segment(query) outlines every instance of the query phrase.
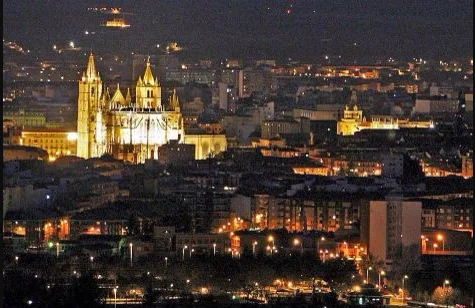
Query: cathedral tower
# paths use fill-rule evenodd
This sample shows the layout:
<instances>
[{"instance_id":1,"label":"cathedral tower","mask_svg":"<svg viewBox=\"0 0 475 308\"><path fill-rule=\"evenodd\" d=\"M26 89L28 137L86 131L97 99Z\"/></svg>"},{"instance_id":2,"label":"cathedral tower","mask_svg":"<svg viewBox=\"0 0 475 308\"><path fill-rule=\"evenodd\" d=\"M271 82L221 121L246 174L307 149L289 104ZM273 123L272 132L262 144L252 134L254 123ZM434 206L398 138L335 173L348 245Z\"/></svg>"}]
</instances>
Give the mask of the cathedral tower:
<instances>
[{"instance_id":1,"label":"cathedral tower","mask_svg":"<svg viewBox=\"0 0 475 308\"><path fill-rule=\"evenodd\" d=\"M77 147L77 156L85 158L89 158L95 156L95 140L96 117L101 108L102 88L102 82L98 72L96 71L93 54L91 53L89 57L87 68L79 82L78 105L78 115L77 130L78 134Z\"/></svg>"},{"instance_id":2,"label":"cathedral tower","mask_svg":"<svg viewBox=\"0 0 475 308\"><path fill-rule=\"evenodd\" d=\"M136 109L154 109L160 111L162 110L161 101L161 88L157 78L153 77L150 66L150 58L147 61L145 72L143 76L139 76L139 79L136 86Z\"/></svg>"}]
</instances>

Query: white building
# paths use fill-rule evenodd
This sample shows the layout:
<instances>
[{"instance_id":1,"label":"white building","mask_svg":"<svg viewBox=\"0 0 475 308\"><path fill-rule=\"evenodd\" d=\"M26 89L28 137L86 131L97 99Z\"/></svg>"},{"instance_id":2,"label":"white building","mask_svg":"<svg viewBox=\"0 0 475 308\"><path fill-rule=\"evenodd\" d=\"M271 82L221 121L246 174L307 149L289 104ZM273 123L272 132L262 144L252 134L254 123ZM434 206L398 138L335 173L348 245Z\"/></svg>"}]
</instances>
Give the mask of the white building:
<instances>
[{"instance_id":1,"label":"white building","mask_svg":"<svg viewBox=\"0 0 475 308\"><path fill-rule=\"evenodd\" d=\"M454 113L458 111L458 105L457 100L452 99L438 98L431 98L429 99L416 99L415 105L413 111L416 114L428 114L449 113Z\"/></svg>"},{"instance_id":2,"label":"white building","mask_svg":"<svg viewBox=\"0 0 475 308\"><path fill-rule=\"evenodd\" d=\"M393 261L392 257L399 245L408 246L415 244L420 245L421 228L422 204L420 201L406 201L400 196L387 196L386 200L378 201L370 201L368 217L368 252L376 258L384 261L387 268L390 268Z\"/></svg>"}]
</instances>

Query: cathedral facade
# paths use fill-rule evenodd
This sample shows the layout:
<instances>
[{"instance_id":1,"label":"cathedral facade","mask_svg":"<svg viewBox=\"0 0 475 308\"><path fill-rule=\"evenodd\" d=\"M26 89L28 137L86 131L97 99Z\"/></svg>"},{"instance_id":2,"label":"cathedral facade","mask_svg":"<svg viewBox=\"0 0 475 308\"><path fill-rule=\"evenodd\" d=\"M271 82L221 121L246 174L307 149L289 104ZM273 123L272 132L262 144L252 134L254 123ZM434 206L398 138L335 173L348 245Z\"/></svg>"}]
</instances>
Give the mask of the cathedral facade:
<instances>
[{"instance_id":1,"label":"cathedral facade","mask_svg":"<svg viewBox=\"0 0 475 308\"><path fill-rule=\"evenodd\" d=\"M117 158L136 163L142 163L147 159L157 159L158 148L172 140L183 144L184 138L183 120L176 91L171 96L167 105L162 102L160 82L153 75L148 60L143 76L140 76L136 84L135 101L132 100L130 89L127 89L125 96L119 86L111 94L108 88L104 88L100 75L96 70L92 53L89 57L87 68L79 82L78 113L77 131L78 135L77 144L77 156L85 158L99 157L105 154L110 154Z\"/></svg>"}]
</instances>

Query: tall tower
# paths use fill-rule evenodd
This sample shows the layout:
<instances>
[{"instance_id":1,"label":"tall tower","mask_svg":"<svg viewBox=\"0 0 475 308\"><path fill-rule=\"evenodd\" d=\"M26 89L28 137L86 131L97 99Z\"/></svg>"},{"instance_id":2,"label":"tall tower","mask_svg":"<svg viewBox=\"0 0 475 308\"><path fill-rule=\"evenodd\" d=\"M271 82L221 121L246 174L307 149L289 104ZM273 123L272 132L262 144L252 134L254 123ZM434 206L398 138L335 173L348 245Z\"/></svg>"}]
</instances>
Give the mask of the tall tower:
<instances>
[{"instance_id":1,"label":"tall tower","mask_svg":"<svg viewBox=\"0 0 475 308\"><path fill-rule=\"evenodd\" d=\"M150 66L150 58L147 61L145 72L143 76L139 76L139 79L136 86L136 108L141 109L145 108L150 109L162 110L161 101L161 88L158 79L153 77Z\"/></svg>"},{"instance_id":2,"label":"tall tower","mask_svg":"<svg viewBox=\"0 0 475 308\"><path fill-rule=\"evenodd\" d=\"M102 94L102 82L98 72L96 70L93 55L91 51L88 62L87 68L79 82L78 107L78 115L77 130L78 134L77 147L77 156L84 158L90 158L96 155L94 150L96 121L97 114L101 106L100 106Z\"/></svg>"}]
</instances>

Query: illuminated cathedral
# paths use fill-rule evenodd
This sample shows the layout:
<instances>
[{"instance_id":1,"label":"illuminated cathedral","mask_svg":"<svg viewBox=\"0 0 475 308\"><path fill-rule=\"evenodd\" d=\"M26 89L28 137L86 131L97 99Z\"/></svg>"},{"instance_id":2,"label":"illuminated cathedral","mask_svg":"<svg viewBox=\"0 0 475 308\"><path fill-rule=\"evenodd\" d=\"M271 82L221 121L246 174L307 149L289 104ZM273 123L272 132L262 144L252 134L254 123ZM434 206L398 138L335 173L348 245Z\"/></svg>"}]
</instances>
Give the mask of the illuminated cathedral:
<instances>
[{"instance_id":1,"label":"illuminated cathedral","mask_svg":"<svg viewBox=\"0 0 475 308\"><path fill-rule=\"evenodd\" d=\"M104 88L100 75L96 70L94 58L91 52L88 62L87 68L79 82L78 113L77 131L78 135L77 146L77 156L85 158L99 157L105 154L110 154L117 158L136 163L142 163L147 159L156 159L158 148L172 140L184 143L184 133L183 120L177 95L174 90L167 105L162 102L160 82L152 73L148 59L144 74L140 76L136 84L135 101L131 98L130 88L125 91L121 90L118 84L115 90L110 92L108 88Z\"/></svg>"}]
</instances>

